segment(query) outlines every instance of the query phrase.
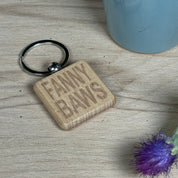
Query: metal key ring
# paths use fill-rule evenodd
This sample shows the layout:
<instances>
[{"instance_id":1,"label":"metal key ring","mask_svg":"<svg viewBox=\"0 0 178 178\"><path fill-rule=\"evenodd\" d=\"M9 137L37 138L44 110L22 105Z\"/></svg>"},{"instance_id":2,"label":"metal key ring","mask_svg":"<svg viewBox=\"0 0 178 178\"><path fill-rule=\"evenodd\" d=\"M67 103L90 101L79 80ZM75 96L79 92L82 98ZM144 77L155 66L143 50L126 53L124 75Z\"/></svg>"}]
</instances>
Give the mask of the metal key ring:
<instances>
[{"instance_id":1,"label":"metal key ring","mask_svg":"<svg viewBox=\"0 0 178 178\"><path fill-rule=\"evenodd\" d=\"M47 76L53 74L53 73L58 71L64 67L67 63L68 62L69 54L68 50L62 43L52 40L39 40L41 41L37 41L30 44L22 50L19 56L19 61L20 65L24 71L29 73L33 75L40 76ZM45 45L47 44L48 45L53 45L64 51L65 55L64 59L61 63L51 62L48 68L48 71L36 71L28 67L27 66L23 61L28 52L32 49L38 46Z\"/></svg>"}]
</instances>

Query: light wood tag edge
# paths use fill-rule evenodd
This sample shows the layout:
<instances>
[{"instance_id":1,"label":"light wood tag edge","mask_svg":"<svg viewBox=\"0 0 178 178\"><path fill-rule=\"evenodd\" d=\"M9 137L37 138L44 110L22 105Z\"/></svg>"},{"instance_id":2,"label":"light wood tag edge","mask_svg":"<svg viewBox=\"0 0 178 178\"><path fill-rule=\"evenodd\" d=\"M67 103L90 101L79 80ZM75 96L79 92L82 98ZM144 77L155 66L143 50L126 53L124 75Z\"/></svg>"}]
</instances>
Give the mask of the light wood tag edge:
<instances>
[{"instance_id":1,"label":"light wood tag edge","mask_svg":"<svg viewBox=\"0 0 178 178\"><path fill-rule=\"evenodd\" d=\"M59 125L61 129L66 130L72 129L73 128L81 124L85 121L98 114L110 108L115 105L116 101L116 98L110 90L104 83L91 67L86 61L82 60L78 61L77 62L70 65L72 67L73 64L80 63L85 63L90 69L99 79L100 81L106 88L110 93L112 97L107 103L108 104L104 103L104 104L99 106L94 110L92 110L86 114L73 121L72 121L69 123L60 122L57 115L56 116L56 112L53 111L53 109L52 105L51 105L43 94L38 87L38 83L42 81L43 79L40 80L34 84L33 89L47 110L52 116L55 120L58 125ZM61 71L65 69L65 68L61 70ZM98 110L100 111L97 111Z\"/></svg>"},{"instance_id":2,"label":"light wood tag edge","mask_svg":"<svg viewBox=\"0 0 178 178\"><path fill-rule=\"evenodd\" d=\"M66 125L67 130L71 129L77 126L90 119L97 115L101 114L102 112L110 108L115 105L116 101L114 98L113 100L111 100L108 102L98 107L94 110L92 110L86 114L73 121Z\"/></svg>"}]
</instances>

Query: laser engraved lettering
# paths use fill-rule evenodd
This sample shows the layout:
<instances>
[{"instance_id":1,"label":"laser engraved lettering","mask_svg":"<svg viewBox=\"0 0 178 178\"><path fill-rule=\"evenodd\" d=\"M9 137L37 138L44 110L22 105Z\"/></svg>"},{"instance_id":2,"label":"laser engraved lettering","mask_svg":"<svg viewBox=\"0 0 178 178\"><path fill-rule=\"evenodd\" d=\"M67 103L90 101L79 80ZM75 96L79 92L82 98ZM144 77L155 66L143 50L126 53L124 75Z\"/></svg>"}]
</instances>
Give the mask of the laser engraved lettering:
<instances>
[{"instance_id":1,"label":"laser engraved lettering","mask_svg":"<svg viewBox=\"0 0 178 178\"><path fill-rule=\"evenodd\" d=\"M103 99L107 98L107 92L96 82L92 82L90 85L90 86L92 89L94 91L98 93L99 93L101 94L97 94L97 97L103 100Z\"/></svg>"},{"instance_id":2,"label":"laser engraved lettering","mask_svg":"<svg viewBox=\"0 0 178 178\"><path fill-rule=\"evenodd\" d=\"M110 107L115 104L115 98L113 95L103 83L95 73L85 61L79 61L45 78L35 84L34 89L36 93L42 101L48 110L52 115L55 119L61 128L68 130L73 127L81 123L92 116Z\"/></svg>"},{"instance_id":3,"label":"laser engraved lettering","mask_svg":"<svg viewBox=\"0 0 178 178\"><path fill-rule=\"evenodd\" d=\"M42 81L41 86L43 86L43 87L48 94L53 100L54 98L52 94L53 89L51 88L47 88L46 84L47 85L50 83L47 81L44 82L43 83Z\"/></svg>"},{"instance_id":4,"label":"laser engraved lettering","mask_svg":"<svg viewBox=\"0 0 178 178\"><path fill-rule=\"evenodd\" d=\"M59 83L55 80L56 79L51 78L51 82L56 92L59 97L61 96L61 92L62 94L67 92L67 90Z\"/></svg>"},{"instance_id":5,"label":"laser engraved lettering","mask_svg":"<svg viewBox=\"0 0 178 178\"><path fill-rule=\"evenodd\" d=\"M78 92L74 92L74 93L86 106L90 107L90 103L89 100L93 102L92 103L96 104L97 102L94 96L90 90L88 86L85 87L86 90L82 89L78 90L80 91L80 95Z\"/></svg>"},{"instance_id":6,"label":"laser engraved lettering","mask_svg":"<svg viewBox=\"0 0 178 178\"><path fill-rule=\"evenodd\" d=\"M85 82L81 76L77 73L75 71L75 74L70 71L67 71L68 76L69 75L71 79L76 85L77 86L79 87L80 85L78 84L80 83L85 84ZM78 82L79 82L79 83L78 83Z\"/></svg>"},{"instance_id":7,"label":"laser engraved lettering","mask_svg":"<svg viewBox=\"0 0 178 178\"><path fill-rule=\"evenodd\" d=\"M81 68L78 67L80 66L76 66L72 69L75 71L77 71L83 74L85 74L83 75L89 79L87 80L91 80L91 79L87 73L86 70L86 68L85 68L83 63L80 64Z\"/></svg>"},{"instance_id":8,"label":"laser engraved lettering","mask_svg":"<svg viewBox=\"0 0 178 178\"><path fill-rule=\"evenodd\" d=\"M72 104L74 112L77 113L78 113L78 110L77 109L81 107L81 108L86 109L86 107L82 102L72 95L69 95L70 103Z\"/></svg>"},{"instance_id":9,"label":"laser engraved lettering","mask_svg":"<svg viewBox=\"0 0 178 178\"><path fill-rule=\"evenodd\" d=\"M68 91L70 91L70 88L75 89L75 85L73 83L66 74L67 73L63 73L64 78L65 77L64 79L61 75L57 75L57 77L67 90Z\"/></svg>"},{"instance_id":10,"label":"laser engraved lettering","mask_svg":"<svg viewBox=\"0 0 178 178\"><path fill-rule=\"evenodd\" d=\"M66 119L67 119L73 115L73 112L71 108L69 107L68 107L67 103L63 100L58 100L56 103L57 106L60 111L64 116Z\"/></svg>"}]
</instances>

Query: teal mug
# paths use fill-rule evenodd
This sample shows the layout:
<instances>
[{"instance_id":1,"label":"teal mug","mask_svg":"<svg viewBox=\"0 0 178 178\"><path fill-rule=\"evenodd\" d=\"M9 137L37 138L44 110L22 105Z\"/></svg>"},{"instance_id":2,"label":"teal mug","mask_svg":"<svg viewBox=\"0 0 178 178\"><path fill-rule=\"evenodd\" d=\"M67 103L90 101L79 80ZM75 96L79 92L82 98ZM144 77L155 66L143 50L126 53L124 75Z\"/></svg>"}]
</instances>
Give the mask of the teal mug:
<instances>
[{"instance_id":1,"label":"teal mug","mask_svg":"<svg viewBox=\"0 0 178 178\"><path fill-rule=\"evenodd\" d=\"M129 50L142 53L156 53L160 52L165 51L177 45L178 43L178 0L103 0L104 2L105 11L109 33L116 42L123 47Z\"/></svg>"}]
</instances>

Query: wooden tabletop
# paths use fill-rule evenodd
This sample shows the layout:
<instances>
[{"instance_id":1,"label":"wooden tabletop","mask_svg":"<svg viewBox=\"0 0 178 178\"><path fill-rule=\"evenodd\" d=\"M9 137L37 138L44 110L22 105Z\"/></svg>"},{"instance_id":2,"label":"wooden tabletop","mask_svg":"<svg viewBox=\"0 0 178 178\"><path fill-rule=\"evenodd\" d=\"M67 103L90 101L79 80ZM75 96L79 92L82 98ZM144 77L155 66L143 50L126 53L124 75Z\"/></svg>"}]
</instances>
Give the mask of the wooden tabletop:
<instances>
[{"instance_id":1,"label":"wooden tabletop","mask_svg":"<svg viewBox=\"0 0 178 178\"><path fill-rule=\"evenodd\" d=\"M107 32L102 0L7 0L0 2L0 100L0 178L7 178L15 177L19 178L34 177L50 178L48 177L71 178L96 178L100 177L111 178L128 178L139 177L130 164L132 158L133 148L136 143L156 133L161 129L170 136L177 125L178 119L178 46L164 53L147 55L134 53L126 50L117 45L110 37ZM79 60L84 60L90 64L93 69L116 96L117 101L115 106L106 111L99 114L71 131L64 131L59 128L34 93L32 86L42 78L29 75L21 70L18 64L18 57L19 53L24 47L30 43L42 39L51 39L59 41L65 44L68 48L70 52L70 62L73 63ZM26 58L28 65L36 69L44 69L49 62L59 60L61 53L55 48L51 46L42 46L44 47L34 49ZM177 178L178 171L175 166L170 175L171 178Z\"/></svg>"}]
</instances>

